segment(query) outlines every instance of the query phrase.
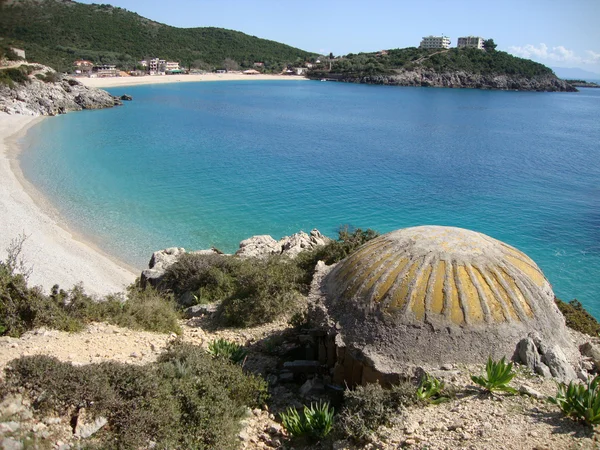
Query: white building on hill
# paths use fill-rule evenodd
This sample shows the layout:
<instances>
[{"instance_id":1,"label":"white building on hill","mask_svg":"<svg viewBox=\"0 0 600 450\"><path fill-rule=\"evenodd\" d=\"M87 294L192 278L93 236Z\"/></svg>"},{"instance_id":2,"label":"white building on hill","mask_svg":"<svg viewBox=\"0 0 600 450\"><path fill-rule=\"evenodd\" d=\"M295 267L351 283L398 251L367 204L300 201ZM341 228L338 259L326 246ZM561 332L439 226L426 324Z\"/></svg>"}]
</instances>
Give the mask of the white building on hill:
<instances>
[{"instance_id":1,"label":"white building on hill","mask_svg":"<svg viewBox=\"0 0 600 450\"><path fill-rule=\"evenodd\" d=\"M443 36L431 36L423 37L419 47L426 49L437 49L439 48L446 49L450 48L451 41L448 37L441 35Z\"/></svg>"},{"instance_id":2,"label":"white building on hill","mask_svg":"<svg viewBox=\"0 0 600 450\"><path fill-rule=\"evenodd\" d=\"M484 48L483 44L485 40L481 37L473 36L468 36L466 37L459 37L457 43L457 47L460 48L462 47L475 48L483 50Z\"/></svg>"}]
</instances>

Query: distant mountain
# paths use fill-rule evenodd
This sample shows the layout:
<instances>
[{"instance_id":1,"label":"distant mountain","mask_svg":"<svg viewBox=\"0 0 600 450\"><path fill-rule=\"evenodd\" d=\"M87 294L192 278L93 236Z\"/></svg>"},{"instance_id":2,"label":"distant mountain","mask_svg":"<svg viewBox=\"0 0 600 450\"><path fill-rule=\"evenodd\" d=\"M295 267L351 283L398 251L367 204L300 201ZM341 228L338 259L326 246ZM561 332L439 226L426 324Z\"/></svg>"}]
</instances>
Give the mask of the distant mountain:
<instances>
[{"instance_id":1,"label":"distant mountain","mask_svg":"<svg viewBox=\"0 0 600 450\"><path fill-rule=\"evenodd\" d=\"M279 71L285 64L308 60L316 55L290 46L235 31L212 27L198 28L178 28L156 22L124 9L104 4L87 5L68 0L0 0L0 38L25 48L28 60L43 63L62 71L72 69L72 62L77 59L87 59L96 63L115 64L125 68L132 68L138 60L153 57L177 61L187 66L193 63L203 68L223 66L225 58L232 65L232 60L244 67L251 67L254 62L264 62L266 70Z\"/></svg>"},{"instance_id":2,"label":"distant mountain","mask_svg":"<svg viewBox=\"0 0 600 450\"><path fill-rule=\"evenodd\" d=\"M596 73L582 69L578 68L570 68L554 67L552 69L559 78L566 79L573 79L591 81L596 81L600 80L600 73Z\"/></svg>"}]
</instances>

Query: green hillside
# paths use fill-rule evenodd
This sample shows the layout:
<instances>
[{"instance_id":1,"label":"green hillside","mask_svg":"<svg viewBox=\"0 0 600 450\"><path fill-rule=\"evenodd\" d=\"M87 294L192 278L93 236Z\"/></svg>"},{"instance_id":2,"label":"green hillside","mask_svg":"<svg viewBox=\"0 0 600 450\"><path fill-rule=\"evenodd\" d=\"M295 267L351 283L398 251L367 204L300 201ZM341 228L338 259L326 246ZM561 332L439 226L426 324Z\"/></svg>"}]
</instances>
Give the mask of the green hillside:
<instances>
[{"instance_id":1,"label":"green hillside","mask_svg":"<svg viewBox=\"0 0 600 450\"><path fill-rule=\"evenodd\" d=\"M279 70L287 63L307 60L317 55L280 43L251 36L240 32L217 28L178 28L151 21L135 13L108 5L88 5L66 0L0 0L0 35L4 40L25 47L28 60L47 64L59 70L70 70L73 60L80 58L92 60L97 63L117 64L124 68L133 68L137 60L154 57L178 61L186 66L193 65L220 67L226 59L234 60L242 67L250 67L256 61L264 62L267 70Z\"/></svg>"},{"instance_id":2,"label":"green hillside","mask_svg":"<svg viewBox=\"0 0 600 450\"><path fill-rule=\"evenodd\" d=\"M437 49L423 49L413 47L389 50L385 53L371 53L349 54L342 58L338 58L332 61L331 73L337 73L352 76L393 75L398 70L430 69L440 73L462 71L470 73L486 75L501 74L529 77L553 75L552 70L544 65L527 59L519 58L502 51L497 51L493 48L484 51L472 48L452 48L447 50ZM311 72L313 76L326 76L330 69L327 64Z\"/></svg>"}]
</instances>

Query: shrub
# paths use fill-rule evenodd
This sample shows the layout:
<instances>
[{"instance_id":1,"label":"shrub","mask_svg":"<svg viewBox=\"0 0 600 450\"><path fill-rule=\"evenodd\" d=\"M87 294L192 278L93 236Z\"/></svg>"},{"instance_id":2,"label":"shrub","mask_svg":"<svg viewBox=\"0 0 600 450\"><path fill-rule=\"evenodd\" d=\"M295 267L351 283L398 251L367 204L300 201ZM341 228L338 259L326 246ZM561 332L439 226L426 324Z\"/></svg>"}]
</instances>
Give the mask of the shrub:
<instances>
[{"instance_id":1,"label":"shrub","mask_svg":"<svg viewBox=\"0 0 600 450\"><path fill-rule=\"evenodd\" d=\"M556 397L548 397L549 401L559 406L565 415L584 422L589 425L596 425L600 424L600 390L598 385L600 384L600 376L596 376L593 380L589 380L587 385L576 384L570 381L568 387L563 383L558 384Z\"/></svg>"},{"instance_id":2,"label":"shrub","mask_svg":"<svg viewBox=\"0 0 600 450\"><path fill-rule=\"evenodd\" d=\"M93 416L105 416L110 424L98 436L102 448L146 448L152 440L158 448L223 449L237 449L237 435L245 408L261 406L266 399L266 383L257 377L244 374L241 368L219 359L214 359L197 347L186 344L177 343L170 346L157 362L142 367L111 362L76 367L45 356L22 357L10 363L3 388L5 392L24 388L31 398L36 409L63 415L84 406Z\"/></svg>"},{"instance_id":3,"label":"shrub","mask_svg":"<svg viewBox=\"0 0 600 450\"><path fill-rule=\"evenodd\" d=\"M162 282L162 289L171 290L177 297L189 291L195 293L199 303L208 303L222 300L232 294L235 288L234 281L234 275L241 260L224 255L200 255L185 253L175 263L168 268Z\"/></svg>"},{"instance_id":4,"label":"shrub","mask_svg":"<svg viewBox=\"0 0 600 450\"><path fill-rule=\"evenodd\" d=\"M243 347L233 342L230 342L224 339L216 339L209 344L208 349L209 353L213 356L223 358L229 360L234 363L241 363L245 358L248 352Z\"/></svg>"},{"instance_id":5,"label":"shrub","mask_svg":"<svg viewBox=\"0 0 600 450\"><path fill-rule=\"evenodd\" d=\"M20 84L24 83L29 82L28 71L28 66L21 66L14 68L0 69L0 82L7 85L12 88L15 83Z\"/></svg>"},{"instance_id":6,"label":"shrub","mask_svg":"<svg viewBox=\"0 0 600 450\"><path fill-rule=\"evenodd\" d=\"M577 331L597 338L600 334L600 323L586 310L584 308L580 302L575 299L567 303L556 298L555 301L559 309L564 316L567 326Z\"/></svg>"},{"instance_id":7,"label":"shrub","mask_svg":"<svg viewBox=\"0 0 600 450\"><path fill-rule=\"evenodd\" d=\"M389 424L391 416L398 411L401 406L409 406L416 403L415 387L406 381L387 389L383 389L379 384L369 384L365 386L359 386L355 389L344 391L344 405L337 422L338 432L346 437L359 441L366 439L381 426Z\"/></svg>"},{"instance_id":8,"label":"shrub","mask_svg":"<svg viewBox=\"0 0 600 450\"><path fill-rule=\"evenodd\" d=\"M236 288L234 293L222 301L219 310L219 316L225 325L240 326L253 326L270 322L284 315L292 315L297 309L300 303L301 297L299 290L302 284L303 274L293 260L279 256L271 256L271 257L259 260L241 260L235 277L236 281Z\"/></svg>"},{"instance_id":9,"label":"shrub","mask_svg":"<svg viewBox=\"0 0 600 450\"><path fill-rule=\"evenodd\" d=\"M513 364L511 363L506 364L504 356L499 362L493 362L490 356L486 365L486 370L487 378L480 376L471 376L472 381L484 388L487 392L491 393L495 391L502 391L514 394L518 392L507 384L513 379L516 374L512 372Z\"/></svg>"},{"instance_id":10,"label":"shrub","mask_svg":"<svg viewBox=\"0 0 600 450\"><path fill-rule=\"evenodd\" d=\"M125 295L116 295L108 296L103 300L98 300L86 294L81 286L76 286L68 291L61 290L58 285L54 286L50 295L45 295L39 287L30 288L27 284L28 271L19 256L25 238L21 238L8 249L8 256L5 262L0 261L0 334L17 337L29 330L44 327L72 332L82 330L87 323L94 321L105 321L119 326L165 333L170 332L182 332L178 323L178 316L172 296L165 294L160 294L151 288L143 290L135 287L130 287Z\"/></svg>"},{"instance_id":11,"label":"shrub","mask_svg":"<svg viewBox=\"0 0 600 450\"><path fill-rule=\"evenodd\" d=\"M311 404L309 408L305 405L301 414L294 408L288 408L286 412L281 413L282 424L291 437L295 438L305 436L314 439L322 439L330 433L333 427L334 417L334 408L330 407L329 403L324 403L320 402L317 404Z\"/></svg>"},{"instance_id":12,"label":"shrub","mask_svg":"<svg viewBox=\"0 0 600 450\"><path fill-rule=\"evenodd\" d=\"M421 401L433 404L437 404L449 401L452 393L445 389L445 384L436 378L426 373L421 380L416 392L417 399Z\"/></svg>"}]
</instances>

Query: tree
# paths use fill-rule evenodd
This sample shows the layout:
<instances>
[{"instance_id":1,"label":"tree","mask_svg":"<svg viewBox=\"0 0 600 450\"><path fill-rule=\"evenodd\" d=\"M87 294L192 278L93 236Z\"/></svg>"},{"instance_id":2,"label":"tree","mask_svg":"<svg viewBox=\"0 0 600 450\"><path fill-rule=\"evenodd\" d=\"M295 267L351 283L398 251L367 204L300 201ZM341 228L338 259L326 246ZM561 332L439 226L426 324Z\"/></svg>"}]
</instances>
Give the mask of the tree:
<instances>
[{"instance_id":1,"label":"tree","mask_svg":"<svg viewBox=\"0 0 600 450\"><path fill-rule=\"evenodd\" d=\"M490 38L491 39L484 40L483 44L484 50L492 52L496 50L497 44L495 44L494 40Z\"/></svg>"},{"instance_id":2,"label":"tree","mask_svg":"<svg viewBox=\"0 0 600 450\"><path fill-rule=\"evenodd\" d=\"M240 69L238 63L234 60L230 58L226 58L223 62L223 67L228 71L232 71Z\"/></svg>"}]
</instances>

